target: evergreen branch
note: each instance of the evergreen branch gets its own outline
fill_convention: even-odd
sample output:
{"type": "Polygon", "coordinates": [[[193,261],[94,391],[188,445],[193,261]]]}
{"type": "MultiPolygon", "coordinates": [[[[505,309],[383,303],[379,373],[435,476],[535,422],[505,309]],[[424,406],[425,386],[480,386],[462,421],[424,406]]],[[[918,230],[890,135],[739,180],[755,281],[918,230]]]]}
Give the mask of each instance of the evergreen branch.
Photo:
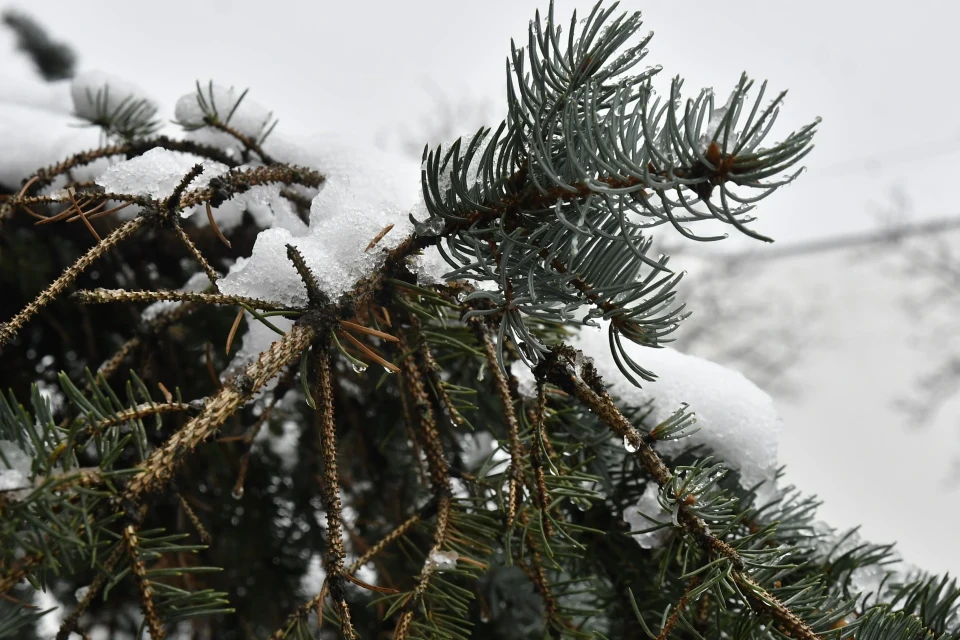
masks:
{"type": "Polygon", "coordinates": [[[173,225],[174,233],[190,254],[191,253],[202,269],[208,278],[215,291],[219,293],[217,282],[220,276],[216,271],[208,262],[178,222],[173,225]]]}
{"type": "MultiPolygon", "coordinates": [[[[219,162],[231,168],[239,166],[239,162],[219,148],[190,141],[173,139],[165,136],[135,140],[106,146],[76,154],[54,165],[37,170],[35,174],[25,181],[29,188],[39,190],[52,184],[56,178],[78,167],[90,164],[102,158],[117,156],[135,157],[155,148],[162,148],[167,150],[188,153],[219,162]]],[[[9,199],[0,206],[0,223],[13,212],[16,204],[15,199],[9,199]]],[[[27,187],[20,192],[20,197],[26,196],[29,192],[27,187]]]]}
{"type": "MultiPolygon", "coordinates": [[[[139,420],[152,415],[175,412],[186,412],[193,411],[194,407],[187,403],[175,402],[167,403],[151,403],[138,405],[119,412],[108,418],[97,420],[91,413],[87,417],[89,423],[87,431],[90,435],[99,435],[109,428],[121,425],[134,420],[139,420]]],[[[80,436],[83,432],[78,432],[76,437],[80,436]]]]}
{"type": "Polygon", "coordinates": [[[224,305],[246,305],[256,309],[266,310],[298,312],[297,310],[278,304],[253,298],[215,293],[207,293],[180,291],[146,291],[112,290],[99,288],[91,290],[80,290],[74,293],[73,297],[83,304],[102,304],[116,302],[131,302],[135,303],[144,302],[170,301],[191,302],[201,304],[224,305]]]}
{"type": "Polygon", "coordinates": [[[94,600],[106,585],[114,568],[126,551],[124,544],[118,544],[114,550],[103,563],[103,569],[93,580],[73,611],[64,619],[57,633],[55,640],[69,640],[70,635],[78,630],[79,621],[94,600]]]}
{"type": "Polygon", "coordinates": [[[140,548],[137,532],[137,527],[131,523],[126,526],[123,531],[124,544],[129,559],[133,574],[136,578],[140,594],[142,608],[146,623],[152,639],[163,640],[166,636],[166,631],[159,617],[154,599],[154,590],[148,577],[146,568],[141,557],[140,548]]]}
{"type": "Polygon", "coordinates": [[[549,491],[546,485],[543,468],[543,455],[547,440],[544,426],[546,414],[546,394],[544,380],[537,380],[537,387],[536,406],[532,421],[534,428],[534,439],[531,449],[531,464],[534,474],[537,505],[540,511],[540,520],[543,526],[544,534],[547,538],[552,537],[552,528],[547,511],[551,503],[549,491]]]}
{"type": "Polygon", "coordinates": [[[34,315],[72,284],[75,279],[94,262],[120,241],[131,235],[146,222],[146,218],[141,216],[128,221],[107,236],[104,240],[93,247],[69,267],[34,300],[23,309],[13,318],[0,326],[0,347],[7,343],[34,315]]]}
{"type": "Polygon", "coordinates": [[[497,350],[489,328],[479,320],[475,320],[473,324],[478,340],[483,348],[488,368],[493,378],[494,386],[499,397],[508,431],[510,460],[507,514],[506,525],[508,529],[512,527],[517,514],[519,499],[519,488],[523,481],[523,461],[525,454],[520,438],[517,418],[507,382],[497,355],[497,350]]]}
{"type": "Polygon", "coordinates": [[[329,357],[322,345],[315,345],[313,351],[315,356],[317,381],[313,394],[316,406],[315,419],[323,458],[322,497],[327,523],[326,548],[324,563],[327,573],[326,582],[336,611],[340,619],[341,631],[348,640],[357,637],[352,623],[350,610],[345,598],[344,571],[343,562],[345,555],[342,536],[342,513],[338,467],[332,384],[329,357]]]}
{"type": "Polygon", "coordinates": [[[434,570],[433,561],[435,554],[440,553],[445,543],[451,508],[451,498],[445,495],[439,498],[437,509],[437,523],[434,531],[432,547],[416,581],[414,589],[406,598],[402,613],[394,630],[394,640],[406,640],[410,632],[416,607],[430,585],[431,576],[434,570]]]}
{"type": "Polygon", "coordinates": [[[159,490],[170,481],[186,455],[215,433],[225,421],[266,383],[280,373],[284,366],[295,360],[311,343],[315,336],[315,330],[305,325],[296,325],[239,375],[221,388],[219,392],[207,401],[201,413],[150,454],[149,458],[140,465],[138,474],[130,481],[125,497],[135,501],[145,495],[159,490]]]}
{"type": "Polygon", "coordinates": [[[278,183],[289,185],[300,185],[317,189],[325,180],[324,176],[313,169],[291,165],[271,165],[248,169],[232,169],[223,175],[212,178],[208,187],[190,191],[183,196],[181,206],[185,209],[208,201],[214,208],[236,195],[241,194],[256,186],[278,183]]]}
{"type": "MultiPolygon", "coordinates": [[[[666,487],[674,476],[650,444],[623,415],[603,388],[601,380],[589,362],[584,363],[582,377],[576,373],[573,363],[576,351],[565,345],[554,348],[555,359],[546,370],[547,379],[583,403],[620,438],[634,449],[634,455],[641,465],[660,487],[666,487]],[[561,357],[568,361],[566,365],[559,362],[561,357]]],[[[733,579],[752,606],[757,610],[773,618],[779,629],[789,637],[798,640],[820,640],[811,628],[791,610],[746,574],[743,559],[735,549],[712,533],[704,520],[692,511],[686,500],[677,501],[678,522],[710,559],[723,558],[731,564],[733,579]]]]}
{"type": "MultiPolygon", "coordinates": [[[[375,544],[368,549],[365,553],[346,569],[346,573],[352,574],[377,556],[389,545],[407,533],[410,528],[422,520],[420,514],[415,514],[406,520],[375,544]]],[[[268,640],[283,640],[295,628],[304,621],[309,614],[321,606],[326,594],[326,584],[319,593],[299,607],[294,613],[290,614],[282,627],[275,631],[268,640]]]]}
{"type": "Polygon", "coordinates": [[[427,393],[422,373],[414,355],[416,351],[408,345],[406,339],[400,338],[400,349],[408,355],[401,361],[401,369],[405,385],[413,398],[418,412],[418,438],[421,442],[427,458],[432,489],[436,498],[450,494],[449,468],[444,454],[430,398],[427,393]]]}
{"type": "Polygon", "coordinates": [[[31,574],[34,569],[40,566],[46,559],[45,553],[40,552],[28,554],[16,561],[14,566],[4,569],[2,574],[0,574],[0,596],[5,596],[25,578],[31,574]]]}
{"type": "Polygon", "coordinates": [[[228,134],[242,144],[247,151],[251,151],[257,154],[265,165],[271,165],[276,164],[276,160],[267,154],[257,140],[249,136],[243,134],[233,127],[231,127],[228,123],[217,120],[207,122],[208,126],[228,134]]]}
{"type": "Polygon", "coordinates": [[[701,579],[699,575],[696,575],[691,578],[680,599],[674,607],[669,617],[668,617],[656,639],[657,640],[669,640],[669,638],[688,605],[688,601],[691,592],[699,586],[701,579]]]}

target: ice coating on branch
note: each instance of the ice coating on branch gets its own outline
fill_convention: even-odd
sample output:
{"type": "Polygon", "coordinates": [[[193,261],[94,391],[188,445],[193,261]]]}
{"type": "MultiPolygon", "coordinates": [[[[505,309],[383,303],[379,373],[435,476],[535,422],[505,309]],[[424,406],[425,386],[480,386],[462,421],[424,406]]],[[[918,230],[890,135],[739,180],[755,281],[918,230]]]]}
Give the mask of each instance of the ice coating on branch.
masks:
{"type": "Polygon", "coordinates": [[[319,193],[312,201],[309,230],[298,237],[285,228],[267,229],[259,234],[251,256],[247,261],[237,263],[219,284],[222,293],[254,297],[287,305],[302,306],[306,304],[306,289],[287,254],[288,243],[298,249],[324,292],[334,301],[382,264],[385,252],[395,247],[414,231],[407,214],[416,201],[419,190],[419,178],[416,165],[401,157],[395,157],[372,148],[358,148],[338,136],[314,137],[303,147],[281,148],[278,156],[319,170],[326,178],[319,193]]]}
{"type": "MultiPolygon", "coordinates": [[[[96,179],[96,183],[110,193],[149,197],[160,200],[169,197],[195,164],[202,164],[204,168],[203,173],[192,181],[188,188],[194,189],[206,186],[212,177],[225,173],[228,169],[225,165],[190,155],[170,151],[158,147],[150,150],[141,155],[112,166],[96,179]]],[[[193,209],[183,211],[184,217],[189,216],[193,209]]]]}
{"type": "MultiPolygon", "coordinates": [[[[732,106],[737,92],[733,91],[724,106],[712,108],[709,120],[700,138],[700,143],[701,151],[705,151],[722,125],[727,113],[732,106]]],[[[727,140],[726,151],[732,151],[738,141],[738,134],[731,129],[727,140]]],[[[717,143],[722,149],[724,146],[724,131],[721,131],[717,137],[717,143]]]]}
{"type": "Polygon", "coordinates": [[[667,348],[658,349],[639,346],[627,340],[622,341],[626,351],[634,361],[659,376],[655,382],[645,382],[642,389],[632,385],[619,370],[610,352],[606,322],[601,322],[604,331],[581,331],[574,345],[594,358],[596,367],[612,395],[623,404],[638,407],[652,402],[652,411],[644,422],[651,427],[669,418],[685,402],[696,416],[698,430],[689,436],[678,440],[656,443],[656,449],[666,455],[672,456],[694,446],[703,445],[715,454],[719,461],[740,472],[740,484],[745,488],[752,488],[759,483],[765,482],[758,490],[758,503],[763,504],[775,495],[774,480],[778,466],[777,454],[779,437],[783,426],[775,408],[772,398],[741,374],[712,362],[667,348]]]}
{"type": "Polygon", "coordinates": [[[77,75],[71,82],[71,93],[75,115],[91,122],[97,122],[108,116],[114,115],[140,102],[146,103],[140,114],[148,119],[154,115],[158,108],[155,100],[150,97],[138,86],[115,76],[96,70],[77,75]]]}
{"type": "Polygon", "coordinates": [[[8,491],[26,487],[30,484],[28,479],[30,475],[32,462],[31,457],[15,442],[8,440],[0,440],[0,491],[8,491]]]}
{"type": "MultiPolygon", "coordinates": [[[[659,486],[653,481],[647,483],[644,493],[640,497],[637,503],[625,509],[623,515],[625,520],[629,525],[631,531],[640,531],[654,527],[656,523],[671,522],[671,514],[663,508],[659,501],[659,486]],[[648,517],[642,516],[641,512],[648,517]],[[647,518],[652,518],[654,522],[647,518]]],[[[652,549],[662,546],[669,537],[671,530],[670,526],[650,532],[632,534],[634,538],[644,549],[652,549]]]]}

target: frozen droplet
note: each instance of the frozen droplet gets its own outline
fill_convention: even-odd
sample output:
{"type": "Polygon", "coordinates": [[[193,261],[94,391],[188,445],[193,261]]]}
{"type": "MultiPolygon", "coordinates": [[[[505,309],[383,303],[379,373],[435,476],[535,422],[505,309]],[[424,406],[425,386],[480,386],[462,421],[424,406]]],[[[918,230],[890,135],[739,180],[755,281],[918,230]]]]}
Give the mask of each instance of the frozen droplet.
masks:
{"type": "Polygon", "coordinates": [[[485,371],[486,367],[486,363],[482,363],[477,375],[477,381],[483,381],[484,379],[485,371]]]}
{"type": "Polygon", "coordinates": [[[633,445],[630,441],[629,437],[625,435],[623,439],[623,443],[624,447],[628,453],[633,453],[637,451],[639,447],[633,445]]]}
{"type": "Polygon", "coordinates": [[[426,567],[430,570],[434,570],[440,572],[451,570],[456,568],[459,555],[456,551],[448,551],[432,550],[426,562],[426,567]]]}
{"type": "Polygon", "coordinates": [[[431,217],[424,221],[415,223],[414,228],[417,235],[424,236],[435,236],[441,233],[445,226],[445,220],[441,217],[431,217]]]}
{"type": "Polygon", "coordinates": [[[90,588],[89,584],[88,586],[83,586],[79,588],[75,591],[75,599],[79,602],[85,598],[90,588]]]}

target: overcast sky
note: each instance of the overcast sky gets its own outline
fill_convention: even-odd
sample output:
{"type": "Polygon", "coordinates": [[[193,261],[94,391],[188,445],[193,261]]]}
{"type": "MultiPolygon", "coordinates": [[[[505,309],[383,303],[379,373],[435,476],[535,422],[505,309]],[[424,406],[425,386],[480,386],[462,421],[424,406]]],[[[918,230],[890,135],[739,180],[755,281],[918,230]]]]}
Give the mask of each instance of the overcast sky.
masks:
{"type": "MultiPolygon", "coordinates": [[[[960,5],[948,0],[927,0],[909,3],[812,0],[774,3],[760,0],[692,1],[645,0],[622,3],[621,9],[643,11],[646,27],[655,32],[648,60],[664,65],[663,77],[682,75],[690,94],[707,85],[726,95],[744,70],[757,79],[769,79],[773,90],[791,90],[781,120],[781,132],[821,116],[824,120],[804,176],[761,209],[757,228],[783,242],[872,226],[874,210],[895,186],[907,192],[919,217],[937,217],[959,212],[944,178],[960,167],[960,124],[953,115],[960,96],[960,84],[954,82],[955,31],[960,5]]],[[[529,18],[546,3],[533,0],[419,0],[359,2],[310,1],[168,0],[161,4],[118,0],[32,0],[22,3],[58,36],[77,44],[83,69],[98,68],[138,81],[170,105],[199,79],[251,88],[251,97],[275,110],[283,128],[291,132],[331,129],[347,130],[372,139],[376,132],[400,122],[418,121],[434,107],[423,86],[430,81],[457,98],[472,96],[500,107],[504,103],[505,63],[511,36],[523,40],[529,18]]],[[[592,3],[557,1],[556,15],[566,17],[576,7],[583,16],[592,3]]]]}
{"type": "MultiPolygon", "coordinates": [[[[783,243],[875,227],[874,212],[888,201],[891,188],[905,192],[918,218],[960,214],[949,189],[960,163],[960,122],[954,117],[960,86],[954,79],[956,31],[960,4],[946,0],[905,3],[813,0],[773,3],[768,0],[686,1],[650,0],[622,3],[620,8],[644,12],[646,28],[655,31],[648,62],[663,65],[664,80],[679,73],[690,96],[706,85],[726,96],[744,70],[757,80],[770,79],[772,90],[791,90],[778,126],[781,134],[820,116],[823,120],[806,172],[796,183],[762,203],[756,228],[783,243]]],[[[199,80],[251,88],[251,97],[274,110],[287,134],[338,129],[370,140],[402,123],[417,123],[436,106],[423,86],[437,85],[455,100],[504,105],[505,63],[511,37],[524,40],[528,20],[546,3],[532,0],[405,0],[398,2],[179,0],[143,4],[132,0],[31,0],[19,3],[0,3],[28,9],[57,37],[76,45],[82,70],[99,69],[134,80],[170,107],[199,80]]],[[[870,438],[867,422],[851,409],[832,429],[860,429],[837,444],[848,449],[870,438]]],[[[949,538],[949,532],[927,533],[917,525],[906,543],[920,555],[927,539],[949,538]]],[[[556,15],[568,17],[575,6],[585,16],[590,2],[557,1],[556,15]]],[[[877,522],[885,516],[875,492],[892,488],[876,488],[868,515],[877,522]]],[[[816,447],[807,447],[804,461],[808,473],[817,473],[816,447]]],[[[786,443],[799,447],[810,440],[794,429],[786,443]]],[[[0,57],[0,72],[13,71],[19,62],[0,57]]],[[[880,358],[871,365],[873,374],[895,364],[880,358]]],[[[840,386],[832,406],[848,406],[840,386]]],[[[821,411],[826,420],[838,418],[828,402],[821,411]]],[[[920,560],[929,568],[938,569],[932,552],[920,560]]],[[[858,489],[856,500],[870,500],[870,487],[858,489]]],[[[843,464],[843,457],[834,450],[829,465],[843,464]]],[[[960,554],[954,553],[948,566],[960,569],[960,554]]],[[[873,407],[879,421],[888,404],[873,407]]],[[[940,471],[923,478],[935,483],[940,471]]],[[[835,500],[832,513],[845,511],[835,500]]]]}

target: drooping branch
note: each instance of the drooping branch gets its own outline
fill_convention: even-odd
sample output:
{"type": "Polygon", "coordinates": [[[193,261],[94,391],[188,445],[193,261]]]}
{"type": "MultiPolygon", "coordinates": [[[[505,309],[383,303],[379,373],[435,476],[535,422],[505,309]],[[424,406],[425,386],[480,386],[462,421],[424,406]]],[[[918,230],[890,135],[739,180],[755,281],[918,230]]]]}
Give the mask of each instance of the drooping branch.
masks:
{"type": "Polygon", "coordinates": [[[318,344],[313,350],[316,363],[317,386],[313,392],[315,404],[317,408],[315,415],[323,463],[322,487],[321,494],[327,522],[326,535],[326,550],[324,562],[327,574],[326,582],[333,604],[341,623],[341,631],[346,639],[356,638],[349,607],[346,601],[343,562],[346,554],[343,546],[342,511],[340,492],[332,384],[329,357],[324,346],[318,344]]]}
{"type": "Polygon", "coordinates": [[[315,339],[315,330],[307,325],[296,325],[240,374],[221,388],[219,392],[206,403],[202,412],[155,450],[140,466],[140,472],[130,481],[125,497],[135,501],[147,494],[159,490],[172,478],[176,470],[183,462],[186,455],[219,430],[220,426],[240,407],[244,404],[266,383],[281,372],[284,366],[296,359],[315,339]]]}
{"type": "Polygon", "coordinates": [[[506,525],[509,529],[513,524],[517,513],[520,487],[523,483],[523,463],[525,452],[520,438],[518,422],[513,402],[506,379],[499,365],[495,346],[489,327],[476,319],[472,324],[483,349],[486,359],[486,365],[493,379],[496,391],[500,399],[507,428],[510,452],[508,505],[506,525]]]}
{"type": "MultiPolygon", "coordinates": [[[[585,405],[620,438],[630,445],[638,462],[660,487],[664,487],[674,476],[646,437],[641,434],[622,413],[605,390],[599,377],[588,361],[583,367],[583,375],[577,375],[571,362],[576,351],[563,345],[554,348],[552,362],[545,367],[547,379],[585,405]]],[[[711,560],[723,558],[730,562],[732,578],[756,610],[771,617],[783,633],[796,640],[820,640],[819,636],[796,614],[751,578],[746,572],[742,557],[735,549],[712,533],[705,521],[690,510],[689,505],[682,501],[677,503],[677,522],[711,560]]]]}

